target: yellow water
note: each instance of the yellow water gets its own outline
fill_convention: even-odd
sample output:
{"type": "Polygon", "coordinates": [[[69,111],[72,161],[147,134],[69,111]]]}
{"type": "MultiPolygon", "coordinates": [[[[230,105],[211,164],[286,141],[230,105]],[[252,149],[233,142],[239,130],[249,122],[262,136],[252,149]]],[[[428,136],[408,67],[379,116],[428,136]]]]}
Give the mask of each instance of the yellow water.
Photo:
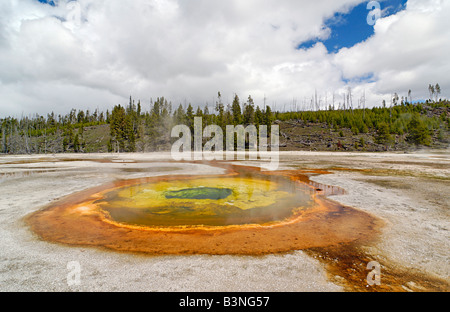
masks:
{"type": "Polygon", "coordinates": [[[216,178],[196,178],[153,182],[133,185],[114,190],[106,194],[104,199],[97,202],[100,208],[109,214],[114,221],[128,224],[150,226],[167,226],[208,225],[213,226],[249,224],[254,223],[260,224],[283,220],[291,216],[297,209],[306,209],[312,202],[309,194],[297,186],[292,181],[278,177],[268,177],[264,178],[246,175],[234,177],[216,178]],[[211,188],[219,190],[231,190],[231,194],[225,198],[211,199],[167,198],[167,192],[196,191],[197,189],[201,192],[203,188],[211,188]]]}

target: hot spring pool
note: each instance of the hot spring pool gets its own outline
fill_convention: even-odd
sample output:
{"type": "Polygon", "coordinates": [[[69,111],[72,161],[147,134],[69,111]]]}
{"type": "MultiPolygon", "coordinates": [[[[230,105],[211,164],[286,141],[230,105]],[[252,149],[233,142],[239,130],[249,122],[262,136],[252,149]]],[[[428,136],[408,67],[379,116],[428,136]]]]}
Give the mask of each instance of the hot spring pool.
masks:
{"type": "Polygon", "coordinates": [[[149,226],[191,226],[195,225],[220,226],[250,224],[261,224],[284,220],[300,209],[305,209],[313,204],[310,194],[300,189],[287,181],[275,176],[264,178],[247,175],[243,177],[205,178],[197,178],[178,180],[162,181],[138,184],[116,189],[105,194],[101,200],[94,202],[114,221],[127,224],[149,226]]]}
{"type": "Polygon", "coordinates": [[[32,230],[44,240],[70,245],[99,247],[125,252],[136,252],[155,255],[180,254],[209,254],[258,255],[334,245],[368,237],[374,233],[375,221],[370,215],[354,209],[336,204],[322,196],[342,192],[342,189],[316,184],[309,180],[309,174],[327,174],[308,170],[291,170],[271,172],[264,172],[252,167],[223,165],[228,171],[223,175],[164,175],[128,180],[119,180],[67,196],[28,216],[26,220],[32,230]]]}

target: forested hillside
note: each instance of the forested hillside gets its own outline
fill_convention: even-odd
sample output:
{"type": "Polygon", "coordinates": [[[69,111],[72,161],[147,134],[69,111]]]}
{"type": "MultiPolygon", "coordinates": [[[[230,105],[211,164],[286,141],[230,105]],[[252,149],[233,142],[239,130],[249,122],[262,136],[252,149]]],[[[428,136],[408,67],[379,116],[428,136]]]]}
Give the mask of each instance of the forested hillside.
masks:
{"type": "Polygon", "coordinates": [[[406,150],[419,147],[446,148],[449,142],[450,102],[436,99],[414,104],[409,103],[406,99],[399,102],[395,101],[388,107],[384,105],[370,109],[336,108],[330,106],[325,110],[317,110],[284,112],[274,111],[268,106],[262,108],[254,102],[251,96],[243,101],[236,95],[231,103],[225,105],[219,92],[215,105],[194,108],[191,104],[175,106],[164,97],[157,98],[149,107],[143,107],[140,101],[136,101],[130,97],[129,103],[115,106],[105,112],[73,109],[67,114],[56,116],[53,112],[43,116],[38,115],[18,118],[8,117],[0,119],[0,153],[7,154],[76,153],[105,152],[136,152],[169,151],[174,140],[170,135],[174,125],[185,124],[193,130],[194,117],[198,116],[203,118],[203,127],[212,124],[220,125],[225,131],[225,126],[243,124],[267,125],[278,124],[280,128],[280,150],[348,150],[365,151],[406,150]]]}

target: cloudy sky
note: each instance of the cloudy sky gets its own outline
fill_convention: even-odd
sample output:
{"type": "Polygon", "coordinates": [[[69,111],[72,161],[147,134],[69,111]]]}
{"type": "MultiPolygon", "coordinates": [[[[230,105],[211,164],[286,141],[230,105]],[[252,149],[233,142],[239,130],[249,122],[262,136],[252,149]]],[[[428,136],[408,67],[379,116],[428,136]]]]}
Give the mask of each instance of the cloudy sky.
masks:
{"type": "Polygon", "coordinates": [[[0,8],[0,117],[50,113],[65,114],[72,109],[109,109],[117,104],[127,104],[130,94],[148,108],[152,98],[164,96],[175,104],[213,105],[219,90],[225,103],[231,102],[235,93],[244,101],[250,94],[258,105],[268,104],[277,109],[308,108],[311,97],[316,91],[323,105],[332,103],[334,93],[336,107],[345,91],[351,88],[354,106],[365,93],[366,107],[379,106],[384,98],[388,102],[393,92],[405,97],[410,89],[414,100],[429,98],[427,85],[439,83],[442,90],[441,97],[447,97],[450,89],[450,0],[379,0],[381,18],[371,27],[366,18],[375,15],[374,7],[367,7],[369,1],[353,0],[152,0],[52,0],[1,0],[0,8]]]}

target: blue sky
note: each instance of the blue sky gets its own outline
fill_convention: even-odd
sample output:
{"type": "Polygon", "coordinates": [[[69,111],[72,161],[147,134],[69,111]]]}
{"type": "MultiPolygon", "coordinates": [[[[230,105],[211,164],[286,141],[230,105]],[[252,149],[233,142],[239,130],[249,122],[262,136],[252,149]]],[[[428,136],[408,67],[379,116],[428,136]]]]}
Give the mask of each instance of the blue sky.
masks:
{"type": "MultiPolygon", "coordinates": [[[[351,9],[347,14],[335,13],[334,16],[324,22],[324,27],[331,29],[331,36],[325,40],[314,39],[304,42],[299,45],[299,49],[307,49],[312,47],[318,42],[322,42],[330,53],[335,53],[344,48],[349,48],[360,42],[364,41],[374,34],[373,26],[369,25],[366,20],[369,10],[367,10],[367,5],[369,1],[365,1],[351,9]]],[[[385,1],[380,1],[381,9],[384,17],[394,14],[405,9],[407,0],[387,0],[385,1]]]]}
{"type": "Polygon", "coordinates": [[[40,2],[45,4],[46,3],[52,6],[55,6],[55,2],[52,0],[37,0],[40,2]]]}

